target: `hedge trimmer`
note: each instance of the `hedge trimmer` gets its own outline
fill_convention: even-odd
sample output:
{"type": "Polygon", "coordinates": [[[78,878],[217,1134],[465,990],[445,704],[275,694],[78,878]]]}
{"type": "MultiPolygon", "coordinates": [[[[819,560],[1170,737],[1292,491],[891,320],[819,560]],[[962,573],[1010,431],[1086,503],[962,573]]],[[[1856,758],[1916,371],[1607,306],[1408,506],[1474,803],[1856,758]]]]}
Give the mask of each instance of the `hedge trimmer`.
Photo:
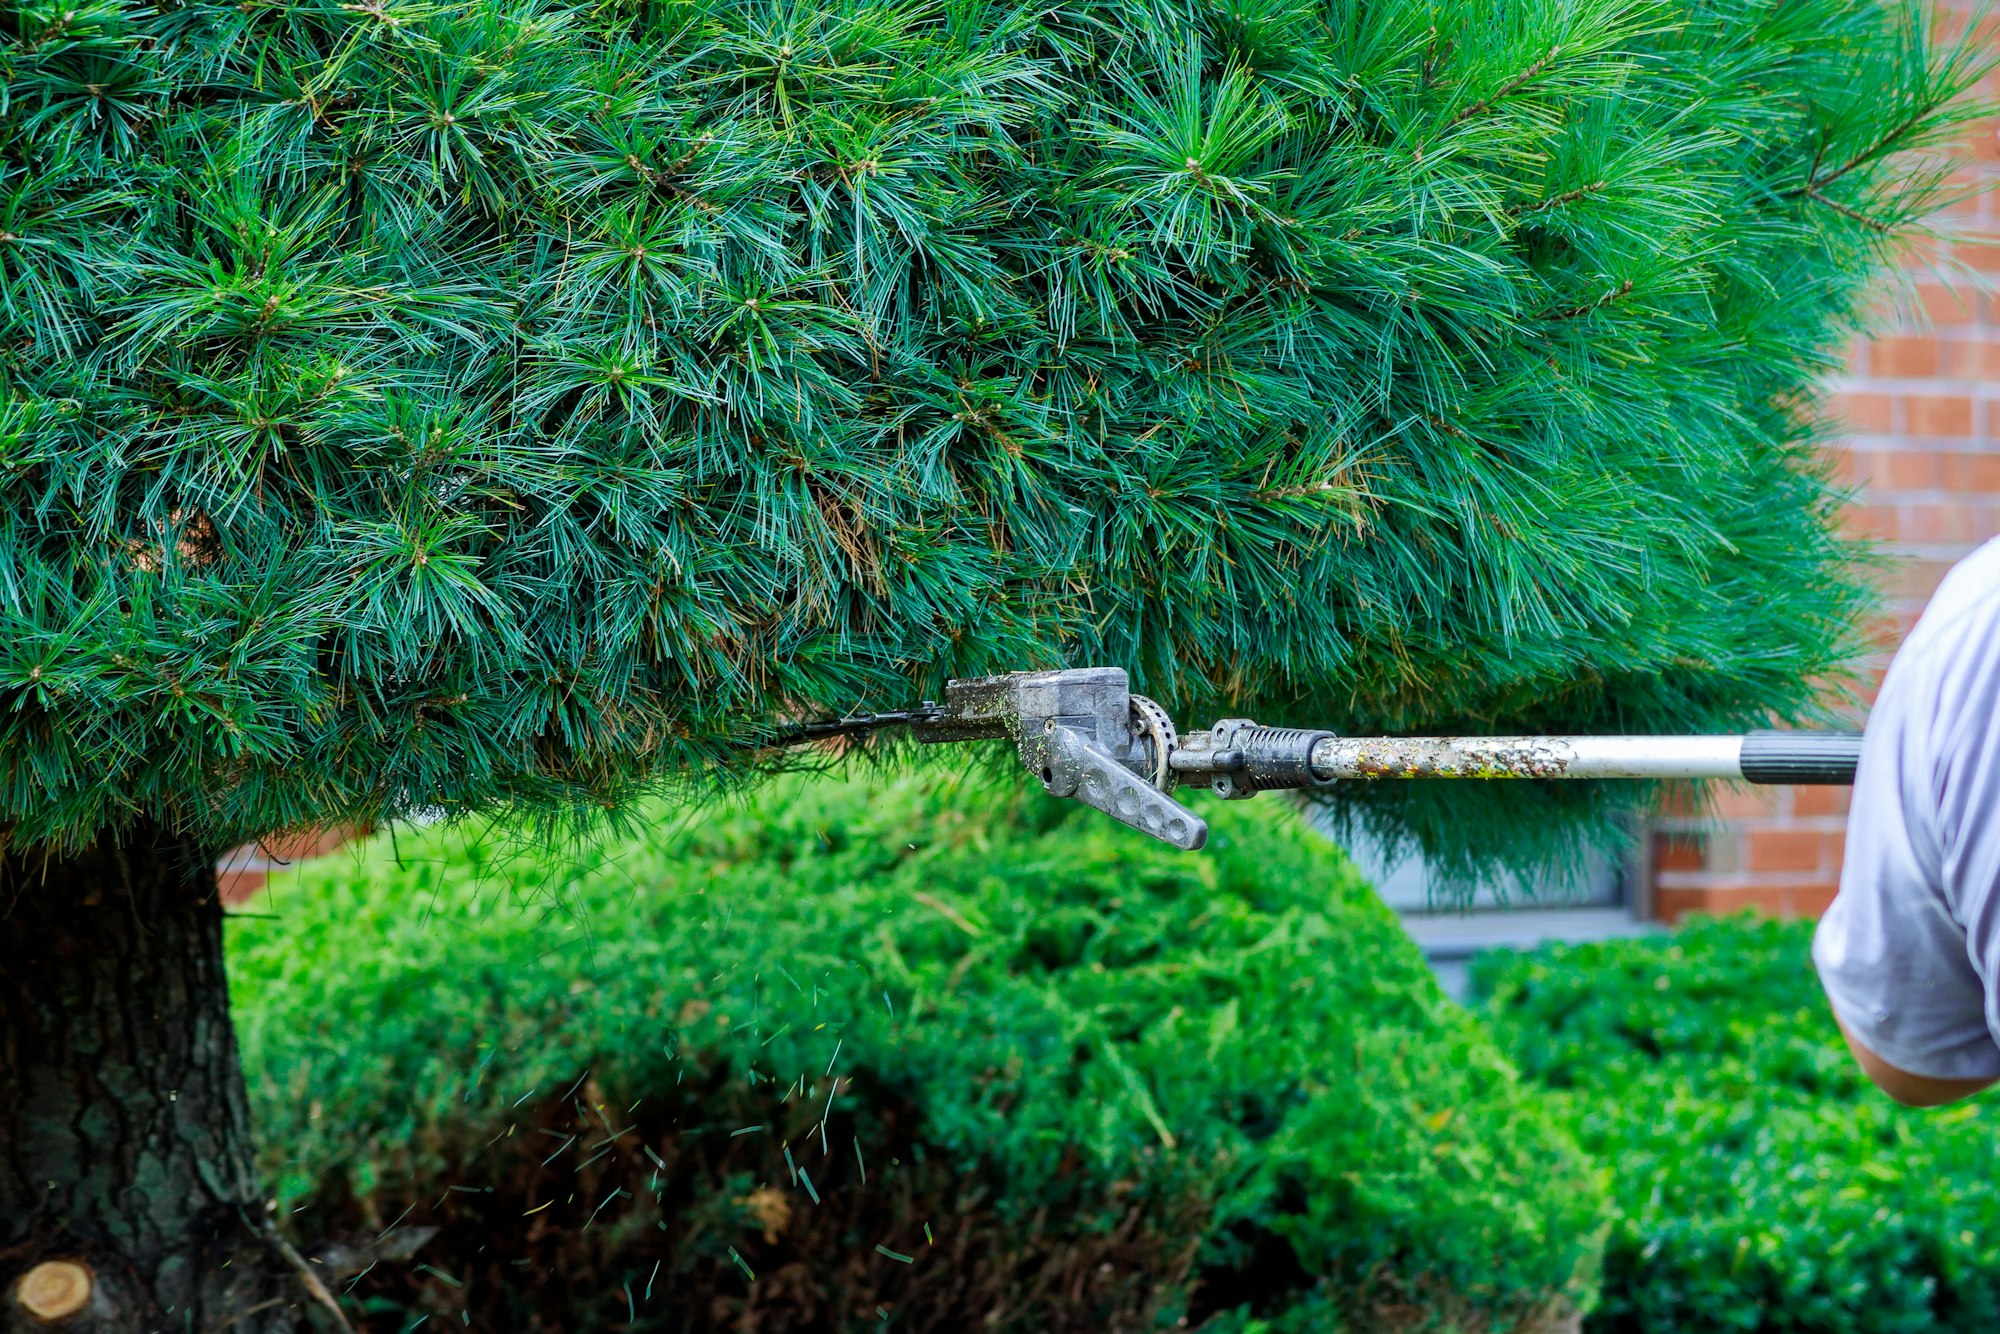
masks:
{"type": "Polygon", "coordinates": [[[944,704],[809,723],[782,736],[779,744],[794,744],[906,725],[920,743],[1013,739],[1026,768],[1056,797],[1072,798],[1176,847],[1192,851],[1205,843],[1207,823],[1171,796],[1180,782],[1203,783],[1225,800],[1246,798],[1260,791],[1310,789],[1341,781],[1395,778],[1556,779],[1737,779],[1760,784],[1851,784],[1860,752],[1861,733],[1760,731],[1739,735],[1670,736],[1349,737],[1314,729],[1267,727],[1245,718],[1225,719],[1183,737],[1161,705],[1131,691],[1123,668],[1081,668],[949,681],[944,704]]]}

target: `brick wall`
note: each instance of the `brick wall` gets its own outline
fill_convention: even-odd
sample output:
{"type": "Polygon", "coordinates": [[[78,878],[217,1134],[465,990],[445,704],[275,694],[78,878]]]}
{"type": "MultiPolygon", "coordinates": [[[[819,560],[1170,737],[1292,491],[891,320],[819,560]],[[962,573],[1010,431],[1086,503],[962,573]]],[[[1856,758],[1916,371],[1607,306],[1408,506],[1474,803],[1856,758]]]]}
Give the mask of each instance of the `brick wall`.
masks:
{"type": "MultiPolygon", "coordinates": [[[[1950,564],[1980,542],[2000,534],[2000,287],[1985,291],[1989,279],[2000,279],[2000,246],[1925,244],[1908,259],[1913,298],[1899,304],[1884,335],[1851,348],[1845,372],[1831,386],[1834,406],[1849,431],[1833,448],[1833,467],[1855,493],[1846,521],[1851,531],[1877,541],[1885,558],[1885,613],[1871,629],[1878,650],[1865,665],[1877,675],[1950,564]],[[1976,271],[1969,279],[1956,266],[1976,271]]],[[[1667,817],[1657,821],[1650,847],[1654,911],[1668,922],[1689,911],[1728,911],[1747,906],[1784,915],[1816,915],[1830,902],[1839,876],[1847,790],[1803,787],[1731,790],[1722,794],[1712,818],[1667,817]]],[[[2000,140],[1989,122],[1969,131],[1963,148],[1968,180],[2000,179],[2000,140]]],[[[1953,223],[1969,235],[2000,234],[2000,199],[1988,194],[1959,207],[1953,223]]],[[[1986,95],[2000,97],[2000,78],[1995,78],[1986,95]]]]}

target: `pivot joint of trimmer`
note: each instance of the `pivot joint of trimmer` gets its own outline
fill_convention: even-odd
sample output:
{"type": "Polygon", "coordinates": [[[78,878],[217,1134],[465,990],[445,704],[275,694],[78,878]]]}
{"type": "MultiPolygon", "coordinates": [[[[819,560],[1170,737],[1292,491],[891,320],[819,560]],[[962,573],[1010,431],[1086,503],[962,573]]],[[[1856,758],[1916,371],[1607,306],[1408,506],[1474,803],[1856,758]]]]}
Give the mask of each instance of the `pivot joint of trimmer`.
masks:
{"type": "Polygon", "coordinates": [[[1263,727],[1248,719],[1223,719],[1205,731],[1179,737],[1168,714],[1156,702],[1131,692],[1126,672],[1114,667],[1017,673],[948,683],[945,704],[912,725],[916,740],[936,743],[1001,737],[1013,739],[1023,762],[1053,796],[1072,798],[1185,851],[1203,846],[1207,824],[1170,795],[1181,780],[1204,782],[1222,798],[1245,798],[1260,791],[1317,787],[1333,776],[1314,767],[1314,749],[1331,732],[1263,727]]]}

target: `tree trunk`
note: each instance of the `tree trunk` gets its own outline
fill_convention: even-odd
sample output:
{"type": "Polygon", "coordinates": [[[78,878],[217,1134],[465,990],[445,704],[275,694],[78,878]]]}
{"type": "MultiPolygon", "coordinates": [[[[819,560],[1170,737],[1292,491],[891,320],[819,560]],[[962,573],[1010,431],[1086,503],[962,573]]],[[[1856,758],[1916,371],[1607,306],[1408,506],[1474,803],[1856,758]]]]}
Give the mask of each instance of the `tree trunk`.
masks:
{"type": "Polygon", "coordinates": [[[200,846],[144,825],[115,846],[107,842],[68,859],[18,852],[0,858],[0,1334],[57,1329],[75,1334],[211,1331],[262,1334],[298,1329],[303,1289],[285,1275],[255,1175],[247,1102],[226,994],[220,910],[212,865],[200,846]]]}

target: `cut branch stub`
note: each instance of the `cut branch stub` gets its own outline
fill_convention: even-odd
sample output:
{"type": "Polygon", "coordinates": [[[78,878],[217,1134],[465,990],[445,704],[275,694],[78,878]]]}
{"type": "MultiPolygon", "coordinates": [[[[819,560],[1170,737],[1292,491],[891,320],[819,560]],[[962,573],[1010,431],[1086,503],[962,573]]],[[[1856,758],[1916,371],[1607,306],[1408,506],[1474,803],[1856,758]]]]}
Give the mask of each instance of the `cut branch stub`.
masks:
{"type": "Polygon", "coordinates": [[[82,1311],[90,1302],[94,1285],[91,1270],[81,1262],[70,1260],[46,1260],[29,1269],[16,1286],[15,1299],[24,1310],[39,1321],[52,1322],[64,1320],[82,1311]]]}

